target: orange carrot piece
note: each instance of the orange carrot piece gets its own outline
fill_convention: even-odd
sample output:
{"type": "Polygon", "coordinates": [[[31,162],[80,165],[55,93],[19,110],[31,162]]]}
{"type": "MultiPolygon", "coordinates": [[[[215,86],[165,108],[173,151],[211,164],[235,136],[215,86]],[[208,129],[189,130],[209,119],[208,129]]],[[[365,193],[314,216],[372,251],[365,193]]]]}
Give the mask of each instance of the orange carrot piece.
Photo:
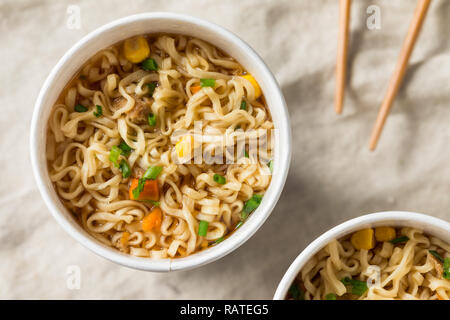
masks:
{"type": "Polygon", "coordinates": [[[156,180],[146,180],[145,183],[144,188],[140,194],[139,195],[138,199],[135,199],[133,195],[133,190],[138,187],[139,179],[135,178],[131,180],[131,182],[129,190],[129,195],[131,200],[149,200],[158,201],[159,199],[159,188],[156,180]]]}
{"type": "Polygon", "coordinates": [[[197,85],[196,86],[192,86],[190,89],[192,94],[194,94],[201,90],[201,86],[197,85]]]}
{"type": "Polygon", "coordinates": [[[160,208],[156,207],[150,212],[150,214],[145,217],[144,218],[142,222],[142,228],[145,232],[149,232],[153,230],[154,229],[159,229],[161,225],[162,219],[162,212],[160,208]]]}
{"type": "Polygon", "coordinates": [[[124,232],[122,235],[121,240],[120,238],[120,243],[125,246],[127,245],[129,240],[130,234],[129,232],[124,232]]]}

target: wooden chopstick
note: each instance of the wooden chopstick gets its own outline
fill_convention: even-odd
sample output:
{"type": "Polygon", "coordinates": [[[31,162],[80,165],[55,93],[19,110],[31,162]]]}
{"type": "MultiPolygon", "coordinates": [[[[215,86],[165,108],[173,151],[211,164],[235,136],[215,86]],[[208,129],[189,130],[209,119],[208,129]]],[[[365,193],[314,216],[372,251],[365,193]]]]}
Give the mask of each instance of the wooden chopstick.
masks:
{"type": "Polygon", "coordinates": [[[336,75],[335,104],[335,110],[337,114],[342,113],[343,105],[345,86],[346,77],[347,55],[348,31],[349,27],[350,13],[351,0],[340,0],[339,6],[339,28],[338,41],[337,52],[336,75]]]}
{"type": "Polygon", "coordinates": [[[402,81],[412,52],[416,41],[419,34],[431,0],[419,0],[411,23],[406,37],[393,75],[390,80],[388,88],[383,101],[380,107],[376,121],[372,131],[369,147],[370,150],[375,150],[385,122],[402,81]]]}

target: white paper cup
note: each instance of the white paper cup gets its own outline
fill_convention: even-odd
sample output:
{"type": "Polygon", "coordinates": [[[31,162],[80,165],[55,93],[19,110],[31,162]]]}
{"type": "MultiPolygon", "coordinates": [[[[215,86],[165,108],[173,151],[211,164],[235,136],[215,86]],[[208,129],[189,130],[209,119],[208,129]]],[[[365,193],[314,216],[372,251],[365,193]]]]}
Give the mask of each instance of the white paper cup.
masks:
{"type": "Polygon", "coordinates": [[[190,269],[206,264],[222,257],[236,249],[251,237],[261,226],[271,213],[282,191],[288,172],[291,154],[291,137],[288,111],[281,91],[273,75],[257,53],[238,37],[225,29],[207,21],[184,15],[169,13],[146,13],[122,18],[101,27],[90,33],[75,44],[61,59],[53,69],[43,85],[35,105],[31,127],[30,146],[32,167],[41,195],[52,214],[61,226],[73,237],[82,244],[99,255],[121,265],[142,270],[164,272],[175,270],[190,269]],[[255,77],[263,91],[276,129],[274,160],[274,169],[271,183],[259,207],[238,230],[223,242],[210,248],[183,258],[158,260],[147,258],[134,257],[102,244],[89,235],[75,220],[59,199],[49,178],[45,156],[47,124],[52,107],[63,89],[83,64],[97,52],[122,40],[136,35],[150,33],[166,33],[187,35],[204,40],[214,45],[233,57],[255,77]]]}
{"type": "Polygon", "coordinates": [[[293,262],[288,269],[279,284],[274,296],[275,300],[284,300],[291,285],[305,264],[319,251],[334,239],[339,239],[358,230],[382,226],[401,227],[412,227],[423,231],[427,234],[434,236],[450,244],[450,223],[440,219],[427,215],[418,213],[397,211],[392,211],[388,212],[382,212],[364,215],[345,222],[335,227],[323,234],[306,247],[293,262]]]}

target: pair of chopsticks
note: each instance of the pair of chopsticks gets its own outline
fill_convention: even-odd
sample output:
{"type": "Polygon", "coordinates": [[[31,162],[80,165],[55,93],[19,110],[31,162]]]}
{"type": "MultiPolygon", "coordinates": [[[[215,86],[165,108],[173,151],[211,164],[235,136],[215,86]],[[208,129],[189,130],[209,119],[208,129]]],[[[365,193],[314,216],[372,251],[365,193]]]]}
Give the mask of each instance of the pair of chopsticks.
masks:
{"type": "MultiPolygon", "coordinates": [[[[419,34],[431,0],[418,0],[418,3],[414,15],[400,53],[395,70],[390,81],[384,98],[379,110],[377,118],[374,126],[372,132],[369,145],[369,149],[373,151],[376,147],[384,125],[404,76],[408,65],[408,62],[419,34]]],[[[351,0],[340,0],[339,29],[337,57],[336,76],[335,110],[337,114],[341,114],[343,107],[344,94],[346,75],[346,65],[348,34],[351,0]]]]}

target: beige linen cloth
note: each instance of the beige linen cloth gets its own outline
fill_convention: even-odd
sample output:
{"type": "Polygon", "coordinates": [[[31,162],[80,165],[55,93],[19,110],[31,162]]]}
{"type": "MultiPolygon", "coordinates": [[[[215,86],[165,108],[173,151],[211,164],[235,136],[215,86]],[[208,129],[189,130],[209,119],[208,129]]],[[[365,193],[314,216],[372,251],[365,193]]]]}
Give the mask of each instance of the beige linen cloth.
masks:
{"type": "Polygon", "coordinates": [[[283,1],[241,0],[226,1],[132,0],[68,1],[0,0],[0,153],[0,298],[129,299],[271,299],[282,276],[295,257],[316,237],[339,223],[366,213],[388,210],[411,210],[450,220],[450,0],[433,0],[412,57],[405,81],[398,95],[376,152],[369,152],[367,146],[371,129],[416,5],[414,0],[354,0],[351,13],[349,60],[349,76],[343,115],[334,115],[334,74],[337,36],[338,0],[289,0],[283,1]],[[29,156],[29,129],[34,103],[45,78],[61,56],[80,38],[103,24],[124,16],[149,11],[170,11],[188,14],[212,21],[234,32],[253,47],[267,63],[281,85],[290,113],[293,138],[293,156],[288,179],[281,197],[270,217],[257,233],[237,250],[216,262],[191,271],[160,274],[132,270],[112,263],[96,255],[73,240],[54,220],[40,197],[31,170],[29,156]],[[377,5],[381,12],[381,29],[369,30],[366,25],[367,7],[377,5]],[[66,26],[68,5],[78,5],[81,11],[81,29],[70,29],[66,26]],[[67,267],[78,265],[81,271],[81,287],[77,291],[67,288],[67,267]]]}

